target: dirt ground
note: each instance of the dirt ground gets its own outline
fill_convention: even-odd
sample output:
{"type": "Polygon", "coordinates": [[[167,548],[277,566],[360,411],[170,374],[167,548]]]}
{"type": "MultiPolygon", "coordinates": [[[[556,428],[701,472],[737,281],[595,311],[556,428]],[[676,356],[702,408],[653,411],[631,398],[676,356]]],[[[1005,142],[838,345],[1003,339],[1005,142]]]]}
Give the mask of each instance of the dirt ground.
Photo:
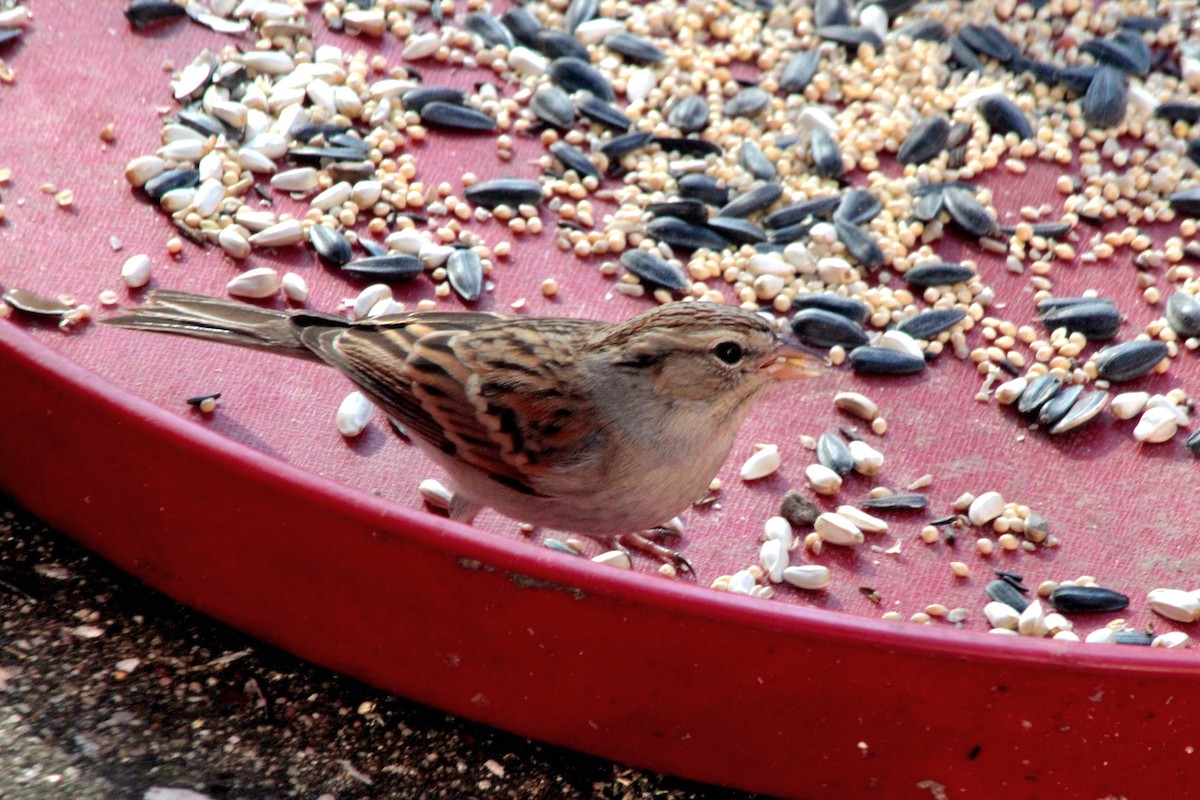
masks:
{"type": "Polygon", "coordinates": [[[749,796],[653,774],[533,742],[444,714],[307,664],[200,615],[147,588],[85,552],[0,495],[0,799],[221,800],[400,798],[594,798],[608,800],[735,800],[749,796]]]}

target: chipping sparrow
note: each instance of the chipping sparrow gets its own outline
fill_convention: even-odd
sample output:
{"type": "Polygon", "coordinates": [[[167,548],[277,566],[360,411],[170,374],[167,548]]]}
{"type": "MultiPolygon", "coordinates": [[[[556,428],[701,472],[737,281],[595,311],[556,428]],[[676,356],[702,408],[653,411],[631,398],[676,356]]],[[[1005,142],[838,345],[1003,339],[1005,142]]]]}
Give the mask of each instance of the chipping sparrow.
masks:
{"type": "Polygon", "coordinates": [[[449,476],[455,495],[450,516],[469,523],[483,506],[539,526],[602,537],[627,534],[663,524],[702,496],[720,468],[750,407],[775,381],[813,375],[814,355],[782,341],[765,318],[737,308],[703,301],[659,306],[619,325],[576,319],[523,317],[474,312],[406,313],[356,321],[316,312],[269,310],[235,301],[170,291],[152,293],[152,304],[104,321],[113,325],[193,336],[322,361],[343,373],[394,419],[449,476]]]}

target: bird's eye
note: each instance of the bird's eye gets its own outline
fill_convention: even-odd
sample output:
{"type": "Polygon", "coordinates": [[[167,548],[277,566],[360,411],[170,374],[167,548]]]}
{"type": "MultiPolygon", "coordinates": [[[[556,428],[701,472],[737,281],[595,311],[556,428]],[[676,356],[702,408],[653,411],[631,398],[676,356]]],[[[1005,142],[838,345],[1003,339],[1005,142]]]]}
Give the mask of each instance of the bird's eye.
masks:
{"type": "Polygon", "coordinates": [[[735,365],[743,359],[743,349],[738,343],[730,341],[718,343],[713,350],[714,355],[721,361],[729,365],[735,365]]]}

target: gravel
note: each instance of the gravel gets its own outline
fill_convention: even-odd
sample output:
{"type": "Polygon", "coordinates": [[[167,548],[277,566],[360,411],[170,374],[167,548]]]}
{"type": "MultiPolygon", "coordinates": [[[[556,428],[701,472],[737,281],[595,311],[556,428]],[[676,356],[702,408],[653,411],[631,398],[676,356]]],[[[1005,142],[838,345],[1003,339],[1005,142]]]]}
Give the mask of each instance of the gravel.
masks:
{"type": "Polygon", "coordinates": [[[606,800],[735,800],[749,796],[649,773],[537,743],[453,717],[308,664],[187,609],[110,567],[0,494],[0,797],[85,800],[218,800],[284,798],[347,800],[354,798],[602,798],[606,800]]]}

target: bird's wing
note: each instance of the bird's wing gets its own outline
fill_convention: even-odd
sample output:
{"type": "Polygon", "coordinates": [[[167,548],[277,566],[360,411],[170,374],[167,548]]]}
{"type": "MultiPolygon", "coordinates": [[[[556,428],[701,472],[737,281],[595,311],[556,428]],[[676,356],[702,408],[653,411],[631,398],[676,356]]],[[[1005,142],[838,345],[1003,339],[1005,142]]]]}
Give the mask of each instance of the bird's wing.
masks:
{"type": "Polygon", "coordinates": [[[539,486],[548,489],[544,476],[587,459],[594,450],[598,435],[587,416],[575,413],[581,403],[572,374],[576,348],[597,329],[597,323],[578,320],[560,320],[531,329],[526,320],[489,314],[448,312],[399,315],[335,330],[319,325],[301,331],[301,340],[325,360],[347,375],[413,435],[481,471],[503,485],[526,494],[540,495],[539,486]]]}

